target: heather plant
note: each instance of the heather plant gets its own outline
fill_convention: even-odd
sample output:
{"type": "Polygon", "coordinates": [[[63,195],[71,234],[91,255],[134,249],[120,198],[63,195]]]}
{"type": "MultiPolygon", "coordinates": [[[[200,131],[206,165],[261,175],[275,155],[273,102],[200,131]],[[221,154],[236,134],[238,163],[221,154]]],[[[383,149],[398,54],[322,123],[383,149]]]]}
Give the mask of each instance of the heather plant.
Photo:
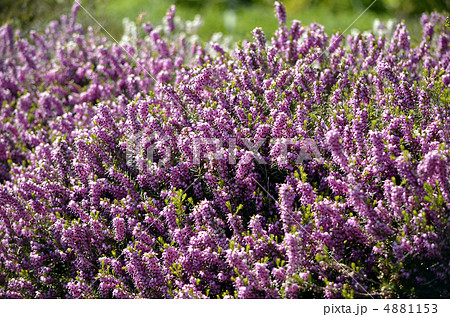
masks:
{"type": "Polygon", "coordinates": [[[392,35],[360,34],[356,35],[328,34],[319,24],[303,25],[299,20],[287,25],[285,5],[276,1],[275,10],[280,26],[269,39],[260,27],[253,30],[254,40],[239,42],[233,50],[214,42],[201,43],[175,20],[175,7],[168,10],[163,27],[129,24],[120,45],[76,25],[76,4],[71,15],[51,23],[44,34],[31,32],[27,37],[9,26],[1,27],[0,99],[0,298],[380,298],[449,297],[450,123],[450,30],[444,26],[444,17],[436,13],[422,16],[423,40],[413,46],[405,24],[397,24],[392,35]]]}

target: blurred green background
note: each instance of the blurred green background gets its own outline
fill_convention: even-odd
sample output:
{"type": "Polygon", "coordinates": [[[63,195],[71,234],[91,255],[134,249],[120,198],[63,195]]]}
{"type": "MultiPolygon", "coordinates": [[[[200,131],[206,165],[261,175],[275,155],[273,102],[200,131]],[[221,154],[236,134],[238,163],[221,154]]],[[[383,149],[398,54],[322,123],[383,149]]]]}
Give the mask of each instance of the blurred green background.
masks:
{"type": "MultiPolygon", "coordinates": [[[[120,37],[123,31],[122,18],[127,17],[133,20],[137,19],[143,11],[146,15],[141,17],[141,21],[149,21],[154,25],[160,24],[167,9],[171,4],[177,4],[177,15],[186,20],[193,20],[196,14],[200,14],[205,23],[198,33],[206,41],[214,32],[221,32],[226,35],[232,35],[236,40],[250,37],[250,31],[257,26],[262,27],[267,34],[271,34],[277,26],[277,21],[273,12],[273,0],[95,0],[83,0],[82,4],[114,37],[120,37]]],[[[325,25],[327,32],[344,31],[374,0],[284,0],[287,10],[289,20],[296,19],[300,20],[305,24],[316,22],[325,25]]],[[[73,0],[0,0],[0,24],[9,23],[26,31],[32,29],[43,30],[48,22],[58,18],[61,14],[70,12],[73,0]]],[[[369,10],[351,27],[361,30],[368,30],[372,28],[373,22],[377,18],[384,22],[390,19],[405,20],[409,28],[413,30],[418,28],[418,18],[422,12],[430,12],[436,10],[442,12],[448,12],[450,7],[450,0],[376,0],[369,10]]],[[[86,26],[91,25],[98,29],[94,21],[88,17],[86,13],[80,10],[78,21],[86,26]]]]}

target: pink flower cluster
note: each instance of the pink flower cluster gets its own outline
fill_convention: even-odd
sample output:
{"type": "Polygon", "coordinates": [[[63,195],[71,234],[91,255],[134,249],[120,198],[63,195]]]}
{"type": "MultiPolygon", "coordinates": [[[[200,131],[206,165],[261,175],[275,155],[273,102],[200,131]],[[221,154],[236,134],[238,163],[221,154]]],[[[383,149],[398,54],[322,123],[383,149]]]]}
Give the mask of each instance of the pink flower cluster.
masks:
{"type": "Polygon", "coordinates": [[[287,24],[285,6],[277,1],[274,8],[280,25],[270,40],[259,27],[253,31],[254,41],[244,41],[231,51],[217,43],[204,43],[191,36],[175,18],[175,7],[170,8],[165,18],[165,29],[146,24],[137,29],[137,36],[119,45],[76,23],[76,4],[71,15],[50,23],[44,33],[30,32],[29,36],[7,25],[0,27],[0,298],[336,298],[449,297],[450,264],[450,30],[444,26],[444,17],[436,13],[422,16],[423,36],[417,45],[412,43],[405,24],[398,24],[392,36],[327,34],[321,25],[287,24]],[[307,157],[299,162],[298,154],[307,151],[307,157]]]}

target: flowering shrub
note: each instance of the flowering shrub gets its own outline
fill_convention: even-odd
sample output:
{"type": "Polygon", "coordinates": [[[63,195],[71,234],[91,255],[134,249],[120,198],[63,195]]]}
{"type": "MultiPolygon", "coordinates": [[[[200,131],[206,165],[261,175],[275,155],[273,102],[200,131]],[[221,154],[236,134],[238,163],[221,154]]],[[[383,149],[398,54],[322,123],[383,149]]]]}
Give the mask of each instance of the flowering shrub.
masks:
{"type": "Polygon", "coordinates": [[[44,35],[33,32],[26,36],[6,25],[0,29],[0,132],[0,297],[5,298],[162,298],[449,297],[450,124],[450,32],[440,14],[422,15],[423,40],[413,46],[404,23],[398,24],[392,36],[326,34],[322,25],[303,26],[298,20],[288,26],[283,4],[275,3],[280,26],[269,42],[260,27],[253,31],[254,41],[244,41],[231,51],[216,43],[199,43],[184,24],[174,22],[175,7],[169,9],[163,27],[131,25],[120,46],[76,24],[76,4],[70,17],[50,23],[44,35]]]}

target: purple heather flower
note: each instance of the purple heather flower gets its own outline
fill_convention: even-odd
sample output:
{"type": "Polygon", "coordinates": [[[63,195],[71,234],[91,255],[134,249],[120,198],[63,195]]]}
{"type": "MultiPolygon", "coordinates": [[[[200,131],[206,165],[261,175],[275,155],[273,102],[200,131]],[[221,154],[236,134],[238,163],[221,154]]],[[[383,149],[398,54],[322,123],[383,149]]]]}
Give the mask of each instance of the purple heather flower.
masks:
{"type": "Polygon", "coordinates": [[[282,25],[286,23],[286,11],[285,7],[283,3],[278,1],[275,1],[274,5],[275,7],[275,12],[278,19],[279,25],[282,25]]]}

